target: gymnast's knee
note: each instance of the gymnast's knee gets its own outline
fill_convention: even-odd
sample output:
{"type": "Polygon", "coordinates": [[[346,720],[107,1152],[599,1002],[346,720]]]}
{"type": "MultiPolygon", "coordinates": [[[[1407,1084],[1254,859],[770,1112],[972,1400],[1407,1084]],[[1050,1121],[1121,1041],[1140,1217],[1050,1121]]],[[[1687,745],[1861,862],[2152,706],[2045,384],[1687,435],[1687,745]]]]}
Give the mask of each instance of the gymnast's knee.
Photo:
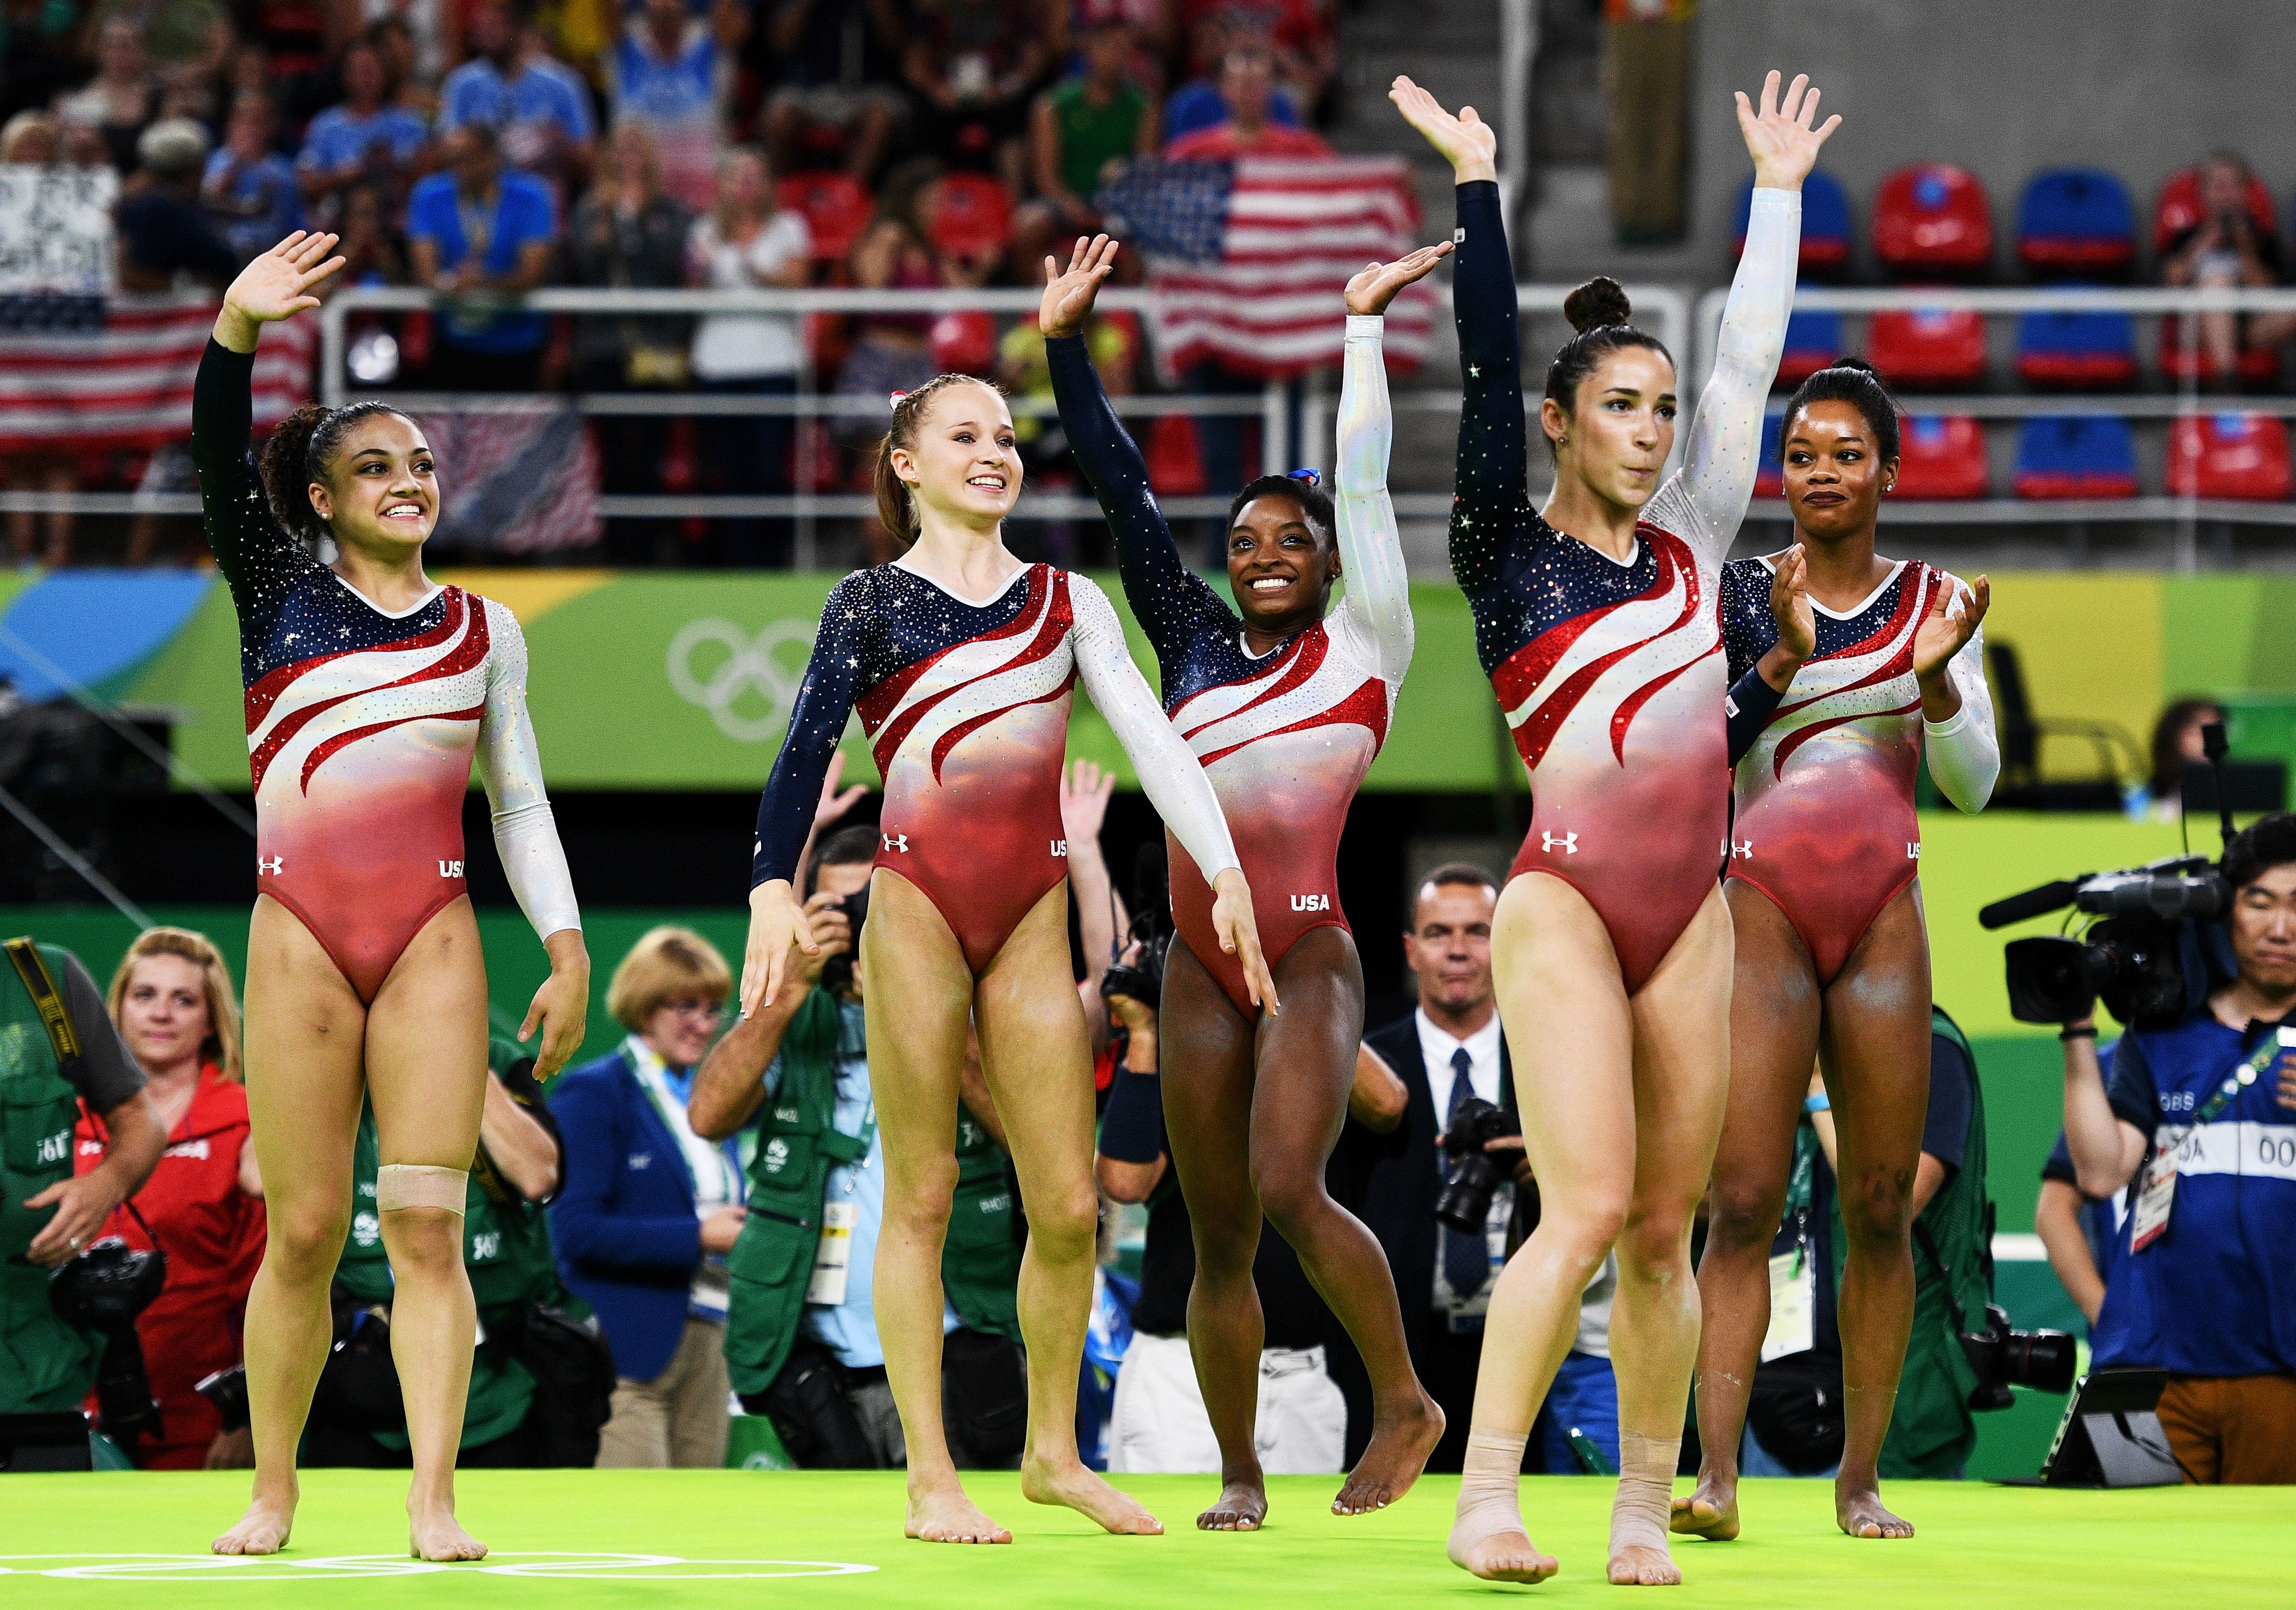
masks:
{"type": "Polygon", "coordinates": [[[1906,1171],[1878,1167],[1858,1171],[1855,1179],[1841,1181],[1840,1200],[1849,1254],[1889,1258],[1908,1254],[1912,1220],[1912,1174],[1906,1171]]]}
{"type": "Polygon", "coordinates": [[[1030,1240],[1039,1257],[1054,1263],[1092,1259],[1097,1251],[1098,1199],[1088,1177],[1082,1177],[1076,1186],[1039,1190],[1036,1197],[1024,1203],[1030,1240]]]}
{"type": "MultiPolygon", "coordinates": [[[[911,1233],[945,1227],[951,1214],[959,1171],[954,1154],[903,1164],[897,1173],[890,1169],[883,1210],[886,1224],[911,1233]]],[[[1033,1228],[1035,1214],[1031,1204],[1030,1218],[1033,1228]]]]}
{"type": "Polygon", "coordinates": [[[1251,1182],[1266,1218],[1288,1241],[1311,1228],[1333,1207],[1326,1189],[1320,1161],[1303,1158],[1254,1159],[1251,1167],[1251,1182]]]}
{"type": "Polygon", "coordinates": [[[1726,1254],[1766,1254],[1776,1234],[1784,1214],[1785,1192],[1784,1179],[1754,1181],[1724,1177],[1718,1170],[1712,1182],[1709,1202],[1708,1247],[1726,1254]]]}
{"type": "Polygon", "coordinates": [[[265,1261],[275,1277],[293,1281],[330,1279],[340,1255],[349,1227],[349,1204],[347,1193],[343,1200],[320,1203],[287,1202],[275,1196],[266,1203],[266,1237],[265,1261]]]}

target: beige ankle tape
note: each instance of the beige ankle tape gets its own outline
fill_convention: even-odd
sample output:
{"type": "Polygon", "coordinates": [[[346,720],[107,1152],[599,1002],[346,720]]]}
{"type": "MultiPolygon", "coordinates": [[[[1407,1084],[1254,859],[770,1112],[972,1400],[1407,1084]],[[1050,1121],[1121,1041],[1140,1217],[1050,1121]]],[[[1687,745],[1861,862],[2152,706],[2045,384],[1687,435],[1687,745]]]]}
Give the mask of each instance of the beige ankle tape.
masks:
{"type": "Polygon", "coordinates": [[[1620,1473],[1612,1514],[1610,1549],[1613,1559],[1627,1547],[1648,1547],[1667,1551],[1672,1486],[1680,1454],[1681,1437],[1660,1440],[1621,1428],[1620,1435],[1620,1473]]]}
{"type": "Polygon", "coordinates": [[[386,1213],[413,1208],[435,1208],[463,1215],[469,1171],[427,1165],[384,1165],[378,1171],[376,1194],[378,1212],[386,1213]]]}
{"type": "Polygon", "coordinates": [[[1510,1434],[1472,1428],[1465,1447],[1453,1534],[1454,1541],[1474,1541],[1495,1533],[1523,1530],[1519,1502],[1519,1484],[1528,1434],[1510,1434]]]}

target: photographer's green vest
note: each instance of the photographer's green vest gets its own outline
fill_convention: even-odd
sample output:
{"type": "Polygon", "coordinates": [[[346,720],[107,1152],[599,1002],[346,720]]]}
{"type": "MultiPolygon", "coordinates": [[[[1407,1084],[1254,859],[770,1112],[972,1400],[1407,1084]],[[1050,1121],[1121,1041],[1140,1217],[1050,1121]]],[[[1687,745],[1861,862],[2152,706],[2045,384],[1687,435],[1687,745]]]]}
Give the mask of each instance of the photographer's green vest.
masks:
{"type": "MultiPolygon", "coordinates": [[[[1881,1454],[1879,1474],[1891,1479],[1952,1478],[1959,1475],[1975,1446],[1977,1433],[1969,1402],[1981,1384],[1959,1339],[1963,1333],[1981,1330],[1990,1294],[1990,1205],[1987,1195],[1986,1129],[1981,1082],[1972,1077],[1970,1128],[1960,1168],[1918,1217],[1913,1232],[1915,1297],[1909,1341],[1891,1424],[1881,1454]]],[[[1848,1244],[1837,1189],[1831,1218],[1833,1274],[1838,1293],[1848,1244]]],[[[1957,1046],[1974,1071],[1976,1064],[1967,1040],[1949,1016],[1932,1008],[1932,1032],[1957,1046]]]]}
{"type": "MultiPolygon", "coordinates": [[[[481,1342],[474,1356],[461,1446],[477,1448],[515,1431],[527,1418],[536,1391],[534,1377],[507,1346],[489,1345],[489,1337],[513,1336],[525,1306],[533,1301],[586,1312],[558,1283],[545,1205],[525,1201],[496,1177],[481,1148],[466,1184],[463,1258],[480,1317],[481,1342]]],[[[335,1280],[361,1304],[389,1305],[394,1286],[376,1207],[379,1143],[371,1106],[363,1111],[355,1145],[353,1216],[335,1280]]],[[[530,1053],[498,1038],[489,1043],[489,1066],[498,1075],[530,1053]]],[[[405,1430],[371,1432],[376,1442],[396,1451],[408,1446],[405,1430]]]]}
{"type": "MultiPolygon", "coordinates": [[[[760,1394],[770,1387],[797,1340],[823,1222],[829,1176],[834,1165],[857,1163],[867,1155],[868,1140],[835,1130],[836,1057],[844,1018],[837,997],[816,989],[797,1011],[783,1038],[781,1081],[763,1116],[749,1175],[748,1214],[728,1262],[731,1290],[725,1349],[736,1393],[760,1394]]],[[[1003,1151],[960,1106],[956,1140],[959,1173],[941,1267],[947,1298],[964,1324],[973,1331],[1018,1339],[1016,1287],[1022,1248],[1003,1151]]]]}
{"type": "MultiPolygon", "coordinates": [[[[54,1036],[57,1027],[77,1051],[68,1018],[52,1026],[44,1017],[13,966],[0,965],[0,1412],[60,1412],[78,1408],[94,1385],[102,1356],[102,1339],[64,1324],[49,1301],[50,1271],[27,1262],[28,1248],[56,1209],[26,1209],[24,1201],[71,1177],[78,1093],[63,1074],[54,1036]]],[[[43,944],[36,948],[53,982],[65,975],[64,952],[43,944]]]]}

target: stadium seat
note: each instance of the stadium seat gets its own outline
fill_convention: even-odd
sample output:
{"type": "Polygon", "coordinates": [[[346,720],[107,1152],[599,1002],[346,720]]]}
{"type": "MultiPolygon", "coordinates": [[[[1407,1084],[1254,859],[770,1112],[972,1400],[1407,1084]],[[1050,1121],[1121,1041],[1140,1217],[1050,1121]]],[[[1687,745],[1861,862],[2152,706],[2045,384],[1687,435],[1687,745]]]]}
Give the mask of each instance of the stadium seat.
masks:
{"type": "Polygon", "coordinates": [[[1990,268],[1993,243],[1989,201],[1981,183],[1970,171],[1950,164],[1920,164],[1898,169],[1883,179],[1874,205],[1872,226],[1875,256],[1885,268],[1897,274],[1964,277],[1981,274],[1990,268]]]}
{"type": "Polygon", "coordinates": [[[2013,487],[2018,497],[2034,500],[2130,498],[2139,491],[2134,437],[2128,421],[2120,417],[2046,416],[2027,419],[2020,432],[2013,487]]]}
{"type": "Polygon", "coordinates": [[[2021,315],[2017,328],[2017,373],[2029,384],[2052,389],[2105,388],[2128,386],[2136,377],[2134,319],[2128,313],[2052,310],[2021,315]]]}
{"type": "Polygon", "coordinates": [[[1972,310],[1888,309],[1874,314],[1869,325],[1866,356],[1884,378],[1894,383],[1916,387],[1968,386],[1983,382],[1989,360],[1984,316],[1972,310]]]}
{"type": "MultiPolygon", "coordinates": [[[[2164,380],[2178,383],[2192,381],[2206,385],[2222,379],[2205,344],[2196,344],[2189,356],[2184,346],[2182,320],[2175,315],[2163,315],[2160,323],[2160,365],[2164,380]]],[[[2280,353],[2274,347],[2243,347],[2236,356],[2234,381],[2251,388],[2268,387],[2278,378],[2281,367],[2280,353]]]]}
{"type": "Polygon", "coordinates": [[[1194,419],[1180,413],[1157,415],[1148,431],[1144,454],[1152,487],[1161,496],[1201,495],[1210,489],[1202,458],[1201,442],[1194,419]]]}
{"type": "MultiPolygon", "coordinates": [[[[1853,247],[1852,216],[1848,194],[1839,180],[1821,169],[1812,171],[1805,179],[1802,193],[1799,266],[1803,274],[1823,278],[1837,273],[1848,265],[1853,247]]],[[[1737,200],[1734,231],[1733,260],[1742,254],[1753,188],[1751,176],[1742,188],[1737,200]]]]}
{"type": "Polygon", "coordinates": [[[2044,170],[2030,179],[2021,200],[2017,225],[2017,249],[2021,261],[2038,274],[2052,275],[2109,275],[2124,272],[2134,257],[2135,235],[2133,204],[2126,186],[2117,176],[2097,168],[2066,168],[2044,170]]]}
{"type": "Polygon", "coordinates": [[[780,180],[775,188],[778,205],[804,216],[811,235],[811,256],[817,264],[840,260],[871,220],[874,204],[869,193],[857,179],[846,173],[802,173],[780,180]]]}
{"type": "MultiPolygon", "coordinates": [[[[2203,208],[2198,167],[2181,169],[2165,180],[2157,200],[2152,230],[2155,254],[2168,255],[2173,241],[2202,222],[2203,208]]],[[[2244,198],[2251,218],[2260,232],[2277,235],[2278,230],[2273,198],[2261,180],[2252,176],[2244,198]]]]}
{"type": "Polygon", "coordinates": [[[1967,416],[1915,416],[1905,420],[1896,497],[1915,501],[1970,500],[1986,497],[1989,490],[1989,470],[1983,429],[1976,419],[1967,416]]]}
{"type": "Polygon", "coordinates": [[[1831,311],[1796,311],[1790,315],[1784,346],[1774,384],[1781,388],[1791,388],[1830,364],[1844,351],[1841,315],[1831,311]]]}
{"type": "Polygon", "coordinates": [[[998,180],[982,174],[958,171],[938,180],[928,218],[927,233],[932,244],[939,250],[959,257],[983,257],[1001,252],[1011,239],[1013,203],[1010,193],[998,180]]]}
{"type": "Polygon", "coordinates": [[[2290,497],[2293,482],[2287,432],[2283,421],[2272,415],[2234,412],[2177,420],[2169,429],[2166,483],[2171,494],[2241,501],[2284,501],[2290,497]]]}
{"type": "Polygon", "coordinates": [[[966,374],[986,379],[995,378],[997,363],[997,332],[995,319],[988,314],[976,309],[942,313],[931,326],[927,342],[932,364],[938,372],[966,374]]]}
{"type": "Polygon", "coordinates": [[[1754,497],[1773,498],[1783,496],[1782,434],[1784,416],[1783,406],[1766,413],[1763,422],[1754,497]]]}

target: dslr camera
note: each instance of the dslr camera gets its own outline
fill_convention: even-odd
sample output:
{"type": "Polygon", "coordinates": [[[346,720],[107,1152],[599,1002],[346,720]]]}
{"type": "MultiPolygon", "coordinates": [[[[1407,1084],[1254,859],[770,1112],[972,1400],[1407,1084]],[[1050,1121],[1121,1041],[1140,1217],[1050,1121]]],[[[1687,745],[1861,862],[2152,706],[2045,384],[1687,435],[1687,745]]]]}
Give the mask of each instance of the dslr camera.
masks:
{"type": "Polygon", "coordinates": [[[2059,1395],[2070,1391],[2077,1366],[2076,1341],[2068,1333],[2055,1330],[2018,1331],[2013,1328],[2006,1312],[1997,1304],[1987,1304],[1983,1330],[1960,1336],[1963,1349],[1980,1384],[1971,1394],[1969,1408],[1980,1411],[2007,1409],[2013,1405],[2013,1385],[2022,1385],[2059,1395]]]}
{"type": "Polygon", "coordinates": [[[1490,1141],[1522,1133],[1517,1118],[1502,1107],[1475,1096],[1464,1100],[1441,1140],[1444,1151],[1456,1168],[1439,1193],[1433,1211],[1439,1221],[1462,1233],[1480,1235],[1485,1230],[1495,1189],[1512,1177],[1512,1171],[1495,1161],[1486,1149],[1490,1141]]]}
{"type": "Polygon", "coordinates": [[[1133,963],[1112,963],[1103,975],[1100,990],[1103,1001],[1124,995],[1155,1009],[1160,1006],[1165,964],[1175,930],[1169,910],[1167,869],[1160,843],[1144,843],[1136,862],[1135,887],[1128,940],[1139,944],[1138,955],[1133,963]]]}
{"type": "Polygon", "coordinates": [[[102,1430],[115,1440],[129,1447],[139,1435],[159,1434],[160,1423],[135,1321],[160,1292],[166,1281],[166,1260],[163,1252],[132,1250],[121,1237],[102,1237],[51,1275],[47,1290],[52,1309],[67,1325],[102,1336],[104,1344],[95,1385],[102,1430]]]}
{"type": "Polygon", "coordinates": [[[849,925],[850,943],[847,951],[830,956],[824,964],[818,986],[832,996],[843,998],[852,987],[862,929],[867,915],[870,895],[865,884],[862,888],[843,897],[833,909],[842,911],[849,925]]]}

